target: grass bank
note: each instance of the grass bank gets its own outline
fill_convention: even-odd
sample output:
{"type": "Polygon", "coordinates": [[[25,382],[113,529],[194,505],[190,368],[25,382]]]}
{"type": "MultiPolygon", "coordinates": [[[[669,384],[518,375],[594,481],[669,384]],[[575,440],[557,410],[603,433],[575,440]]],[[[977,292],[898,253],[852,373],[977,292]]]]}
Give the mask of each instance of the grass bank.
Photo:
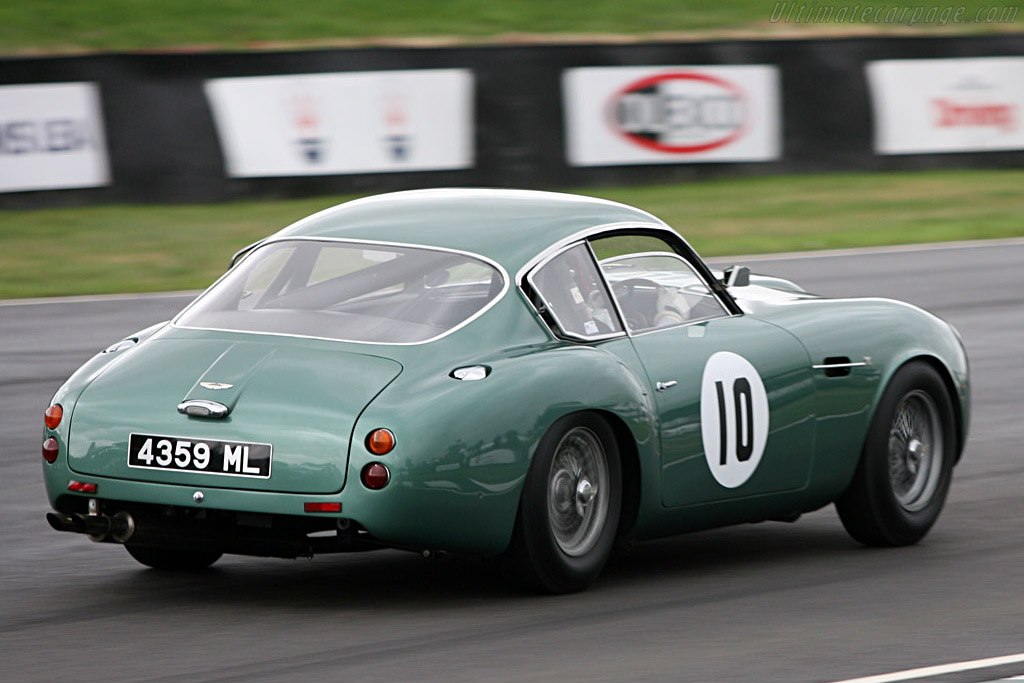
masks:
{"type": "Polygon", "coordinates": [[[180,49],[226,49],[339,44],[344,41],[390,42],[427,37],[448,37],[455,40],[524,40],[526,35],[577,40],[610,34],[650,38],[695,34],[793,35],[922,31],[969,33],[1021,30],[1024,18],[1019,1],[965,0],[954,6],[943,0],[891,0],[873,5],[830,1],[776,0],[593,0],[583,3],[573,0],[504,0],[495,3],[478,0],[391,0],[305,0],[302,4],[243,0],[162,0],[153,3],[136,0],[14,0],[0,4],[0,53],[180,49]],[[964,8],[959,17],[951,11],[964,8]]]}
{"type": "MultiPolygon", "coordinates": [[[[1020,236],[1024,235],[1024,169],[867,174],[846,174],[745,178],[672,185],[586,189],[577,191],[635,205],[660,217],[681,232],[702,255],[707,256],[1020,236]]],[[[0,212],[0,298],[196,289],[205,287],[224,270],[231,255],[240,248],[304,216],[353,197],[349,195],[275,201],[265,200],[189,206],[112,206],[0,212]]]]}

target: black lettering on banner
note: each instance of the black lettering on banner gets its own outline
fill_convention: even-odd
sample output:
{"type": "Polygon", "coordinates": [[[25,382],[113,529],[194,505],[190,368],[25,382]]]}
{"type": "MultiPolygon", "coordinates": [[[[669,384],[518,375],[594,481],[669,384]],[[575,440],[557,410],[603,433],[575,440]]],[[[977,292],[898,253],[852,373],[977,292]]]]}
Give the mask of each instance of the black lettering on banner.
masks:
{"type": "MultiPolygon", "coordinates": [[[[732,390],[734,402],[736,457],[739,462],[747,462],[753,454],[754,435],[753,414],[753,400],[750,382],[744,377],[739,377],[733,383],[732,390]]],[[[728,429],[724,383],[719,380],[715,382],[717,394],[719,413],[720,453],[720,465],[724,466],[728,463],[727,440],[728,429]]]]}
{"type": "Polygon", "coordinates": [[[35,123],[30,121],[13,121],[0,124],[0,153],[16,155],[34,152],[38,150],[38,143],[35,123]]]}
{"type": "Polygon", "coordinates": [[[0,121],[0,154],[15,155],[42,153],[76,152],[85,148],[95,146],[88,120],[65,119],[0,121]]]}
{"type": "Polygon", "coordinates": [[[69,119],[56,119],[45,122],[46,151],[51,152],[73,151],[77,148],[82,146],[78,141],[77,130],[76,132],[75,122],[69,119]]]}

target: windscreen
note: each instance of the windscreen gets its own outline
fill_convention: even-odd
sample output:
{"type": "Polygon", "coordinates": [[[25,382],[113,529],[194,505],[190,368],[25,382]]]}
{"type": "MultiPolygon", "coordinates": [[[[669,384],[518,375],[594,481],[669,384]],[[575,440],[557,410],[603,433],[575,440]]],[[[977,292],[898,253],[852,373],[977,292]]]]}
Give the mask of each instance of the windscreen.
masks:
{"type": "Polygon", "coordinates": [[[266,244],[252,252],[176,320],[177,326],[303,336],[371,343],[417,343],[437,338],[473,317],[504,290],[504,276],[490,264],[466,254],[425,248],[332,241],[290,240],[266,244]]]}

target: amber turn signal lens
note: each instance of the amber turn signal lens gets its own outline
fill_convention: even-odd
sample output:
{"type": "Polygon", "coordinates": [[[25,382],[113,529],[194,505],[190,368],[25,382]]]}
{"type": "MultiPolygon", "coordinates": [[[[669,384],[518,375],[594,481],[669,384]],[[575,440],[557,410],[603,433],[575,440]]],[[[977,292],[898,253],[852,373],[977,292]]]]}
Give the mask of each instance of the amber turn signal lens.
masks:
{"type": "Polygon", "coordinates": [[[61,404],[54,404],[46,409],[44,416],[44,422],[47,428],[51,429],[56,429],[59,425],[62,419],[63,411],[61,404]]]}
{"type": "Polygon", "coordinates": [[[379,428],[370,433],[366,440],[366,447],[371,453],[381,456],[391,452],[395,446],[395,439],[394,435],[390,430],[383,428],[379,428]]]}

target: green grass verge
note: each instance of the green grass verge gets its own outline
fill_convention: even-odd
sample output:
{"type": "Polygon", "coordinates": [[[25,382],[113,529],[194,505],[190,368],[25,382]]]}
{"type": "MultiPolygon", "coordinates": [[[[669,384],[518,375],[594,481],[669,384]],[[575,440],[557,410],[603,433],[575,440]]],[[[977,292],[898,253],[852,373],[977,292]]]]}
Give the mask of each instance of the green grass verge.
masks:
{"type": "Polygon", "coordinates": [[[11,0],[0,4],[0,51],[45,51],[162,49],[189,46],[207,49],[263,46],[267,44],[328,44],[332,41],[437,36],[489,39],[511,33],[548,34],[627,34],[647,36],[677,32],[727,32],[800,34],[841,31],[874,32],[917,30],[980,32],[1019,30],[1024,23],[1019,1],[963,0],[954,6],[943,0],[893,0],[873,4],[794,0],[594,0],[503,0],[497,3],[480,0],[391,0],[306,0],[300,4],[243,0],[11,0]],[[843,22],[821,23],[821,12],[841,10],[846,5],[857,5],[859,14],[843,13],[843,22]],[[965,7],[959,22],[940,12],[947,7],[965,7]],[[923,12],[912,26],[913,10],[888,15],[890,10],[919,7],[923,12]],[[998,9],[991,22],[977,10],[998,9]],[[800,12],[800,7],[816,12],[817,21],[800,12]],[[929,24],[926,13],[931,7],[939,10],[929,24]],[[864,16],[865,8],[879,15],[864,16]]]}
{"type": "MultiPolygon", "coordinates": [[[[656,186],[582,189],[578,192],[620,201],[648,210],[679,230],[704,257],[709,256],[1018,236],[1024,235],[1024,170],[986,170],[764,177],[656,186]]],[[[0,212],[0,298],[196,289],[205,287],[223,271],[234,251],[308,214],[352,197],[339,196],[277,201],[264,200],[188,206],[112,206],[0,212]]]]}

